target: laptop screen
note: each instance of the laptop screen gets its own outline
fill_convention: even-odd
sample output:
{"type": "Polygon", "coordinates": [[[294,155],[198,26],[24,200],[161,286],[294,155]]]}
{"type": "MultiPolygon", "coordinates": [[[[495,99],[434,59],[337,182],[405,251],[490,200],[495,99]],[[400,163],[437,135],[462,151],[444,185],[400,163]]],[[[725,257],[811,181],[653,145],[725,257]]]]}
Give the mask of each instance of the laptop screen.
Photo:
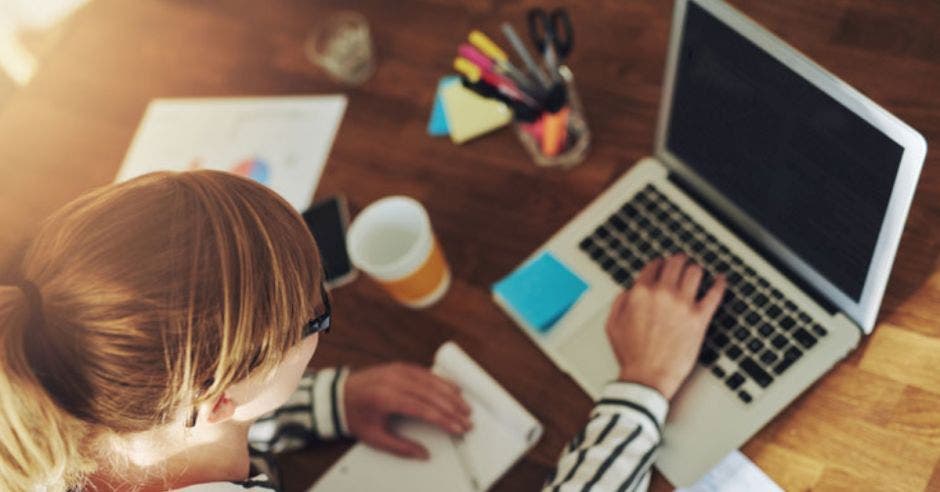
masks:
{"type": "Polygon", "coordinates": [[[675,76],[674,93],[668,123],[667,148],[728,199],[851,298],[859,302],[904,148],[693,2],[688,2],[675,76]]]}

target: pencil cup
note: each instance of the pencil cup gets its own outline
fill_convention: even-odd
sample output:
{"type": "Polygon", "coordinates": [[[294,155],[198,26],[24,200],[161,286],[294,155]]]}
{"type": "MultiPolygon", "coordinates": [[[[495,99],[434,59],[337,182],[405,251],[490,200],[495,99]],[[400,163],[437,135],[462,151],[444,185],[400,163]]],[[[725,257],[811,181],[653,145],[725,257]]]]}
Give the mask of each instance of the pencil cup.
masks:
{"type": "Polygon", "coordinates": [[[554,113],[543,113],[541,118],[531,123],[515,121],[514,130],[522,145],[537,165],[548,167],[570,168],[582,162],[586,157],[590,146],[591,134],[585,118],[582,105],[574,83],[573,74],[565,65],[558,69],[562,76],[566,93],[566,105],[554,113]]]}
{"type": "Polygon", "coordinates": [[[361,270],[365,272],[397,301],[409,307],[416,308],[427,307],[439,300],[446,292],[450,284],[451,273],[438,242],[433,232],[427,212],[419,202],[406,196],[393,196],[381,199],[369,205],[355,219],[347,232],[347,242],[351,261],[361,270]]]}

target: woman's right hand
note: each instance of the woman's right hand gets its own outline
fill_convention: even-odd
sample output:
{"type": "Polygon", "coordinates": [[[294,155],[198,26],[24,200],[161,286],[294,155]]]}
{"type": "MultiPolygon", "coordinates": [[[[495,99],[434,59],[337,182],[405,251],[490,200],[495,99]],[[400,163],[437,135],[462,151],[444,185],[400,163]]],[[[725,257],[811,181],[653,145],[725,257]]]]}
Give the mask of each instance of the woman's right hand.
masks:
{"type": "Polygon", "coordinates": [[[403,363],[391,363],[354,371],[347,378],[344,393],[344,406],[349,432],[364,443],[400,456],[423,459],[429,458],[428,451],[420,444],[395,433],[391,425],[393,417],[400,416],[415,418],[436,426],[452,435],[460,435],[471,429],[470,407],[463,398],[459,387],[454,383],[437,376],[427,369],[416,365],[403,363]]]}
{"type": "Polygon", "coordinates": [[[631,289],[622,293],[613,304],[606,325],[606,331],[621,368],[619,376],[621,380],[639,383],[656,389],[670,400],[693,368],[708,325],[722,298],[726,283],[721,275],[699,301],[695,298],[703,276],[702,267],[688,261],[688,257],[680,253],[665,260],[657,259],[649,262],[638,275],[631,289]]]}

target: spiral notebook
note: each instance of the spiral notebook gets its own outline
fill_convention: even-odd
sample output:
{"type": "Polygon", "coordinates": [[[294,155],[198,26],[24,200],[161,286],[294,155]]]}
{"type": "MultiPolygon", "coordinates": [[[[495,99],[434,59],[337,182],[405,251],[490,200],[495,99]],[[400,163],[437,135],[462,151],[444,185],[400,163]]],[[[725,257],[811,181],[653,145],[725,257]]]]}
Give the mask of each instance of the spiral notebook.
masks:
{"type": "Polygon", "coordinates": [[[438,348],[432,369],[434,373],[456,382],[463,389],[463,395],[472,409],[473,429],[460,438],[455,438],[432,426],[413,420],[402,420],[396,429],[399,433],[423,444],[432,456],[426,461],[400,458],[359,443],[343,456],[309,491],[314,492],[356,491],[419,492],[438,492],[442,490],[457,492],[479,492],[487,490],[539,441],[543,430],[541,423],[452,341],[438,348]]]}

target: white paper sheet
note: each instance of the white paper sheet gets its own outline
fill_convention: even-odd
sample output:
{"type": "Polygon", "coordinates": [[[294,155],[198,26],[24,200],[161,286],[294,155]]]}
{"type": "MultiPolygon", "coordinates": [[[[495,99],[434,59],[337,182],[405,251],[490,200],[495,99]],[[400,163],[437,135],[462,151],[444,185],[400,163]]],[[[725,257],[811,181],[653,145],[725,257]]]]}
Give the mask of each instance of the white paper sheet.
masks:
{"type": "Polygon", "coordinates": [[[758,467],[739,451],[735,450],[731,453],[696,483],[690,487],[676,489],[676,492],[783,492],[780,487],[758,467]]]}
{"type": "Polygon", "coordinates": [[[376,491],[399,492],[439,492],[444,489],[455,492],[476,492],[466,475],[455,448],[446,434],[426,424],[408,419],[396,427],[396,431],[407,438],[419,442],[430,451],[430,459],[425,461],[397,457],[388,453],[358,443],[311,488],[310,492],[369,492],[376,491]]]}
{"type": "Polygon", "coordinates": [[[433,372],[455,382],[461,387],[464,397],[472,408],[473,429],[456,442],[458,450],[478,490],[485,490],[492,486],[526,451],[538,441],[542,433],[542,426],[533,416],[472,359],[453,342],[442,344],[436,354],[433,372]]]}
{"type": "Polygon", "coordinates": [[[148,106],[116,180],[121,181],[157,170],[215,169],[228,171],[251,177],[275,190],[300,212],[309,206],[346,107],[346,97],[341,95],[316,96],[245,98],[155,99],[148,106]]]}

